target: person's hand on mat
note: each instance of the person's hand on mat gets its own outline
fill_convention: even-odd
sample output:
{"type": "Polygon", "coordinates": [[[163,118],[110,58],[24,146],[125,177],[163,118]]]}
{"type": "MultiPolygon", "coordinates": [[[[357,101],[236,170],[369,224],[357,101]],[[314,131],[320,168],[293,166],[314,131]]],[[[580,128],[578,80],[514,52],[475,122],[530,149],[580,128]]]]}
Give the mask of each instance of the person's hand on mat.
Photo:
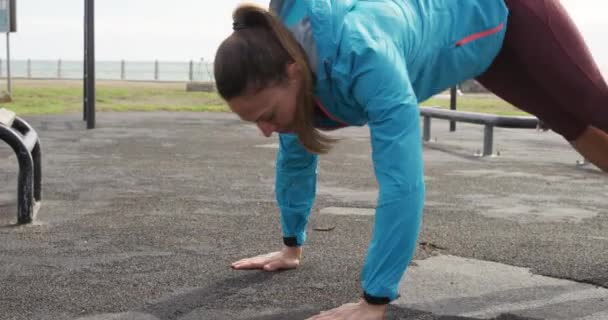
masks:
{"type": "Polygon", "coordinates": [[[384,315],[387,307],[387,305],[374,305],[368,304],[365,300],[361,299],[358,303],[353,303],[345,304],[340,307],[330,310],[321,312],[321,313],[306,320],[376,320],[380,320],[384,319],[384,315]]]}
{"type": "Polygon", "coordinates": [[[276,271],[280,270],[293,269],[299,267],[302,251],[302,247],[286,247],[279,251],[270,253],[240,260],[231,264],[232,268],[244,270],[249,269],[262,269],[266,271],[276,271]]]}

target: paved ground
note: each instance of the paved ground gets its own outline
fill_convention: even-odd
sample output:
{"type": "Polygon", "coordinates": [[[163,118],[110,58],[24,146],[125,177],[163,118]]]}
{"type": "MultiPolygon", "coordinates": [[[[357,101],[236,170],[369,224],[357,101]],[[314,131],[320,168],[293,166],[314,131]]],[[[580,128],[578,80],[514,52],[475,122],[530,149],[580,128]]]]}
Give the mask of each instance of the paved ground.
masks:
{"type": "MultiPolygon", "coordinates": [[[[16,162],[8,147],[0,148],[0,173],[5,184],[0,187],[0,319],[156,320],[161,319],[302,319],[317,312],[356,299],[360,293],[359,274],[369,236],[376,193],[369,155],[368,135],[365,128],[348,129],[337,133],[344,140],[320,163],[318,196],[301,269],[274,274],[234,271],[228,267],[233,260],[280,247],[280,230],[272,191],[276,140],[263,138],[254,128],[227,114],[165,113],[100,114],[96,131],[86,131],[79,115],[27,117],[43,138],[44,202],[34,225],[16,226],[16,162]]],[[[427,201],[419,249],[401,288],[401,298],[390,307],[389,319],[608,319],[608,177],[592,167],[576,167],[578,156],[556,134],[524,130],[498,130],[495,134],[498,157],[480,159],[473,155],[482,145],[482,127],[460,124],[457,133],[447,133],[447,122],[435,121],[433,135],[438,140],[425,146],[427,201]]]]}

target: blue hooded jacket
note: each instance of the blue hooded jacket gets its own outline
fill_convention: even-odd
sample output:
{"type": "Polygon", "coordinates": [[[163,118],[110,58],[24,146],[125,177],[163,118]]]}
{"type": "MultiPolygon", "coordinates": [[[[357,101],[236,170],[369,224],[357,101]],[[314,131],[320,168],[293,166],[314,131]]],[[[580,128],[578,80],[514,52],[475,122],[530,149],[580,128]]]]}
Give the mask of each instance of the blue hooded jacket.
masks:
{"type": "MultiPolygon", "coordinates": [[[[379,193],[372,236],[362,273],[362,287],[366,296],[387,301],[396,300],[399,283],[415,251],[420,227],[425,193],[421,136],[418,104],[444,89],[481,74],[488,68],[500,50],[506,29],[508,10],[503,0],[283,0],[272,0],[269,6],[292,31],[309,56],[317,80],[315,93],[329,121],[336,126],[368,126],[370,130],[373,166],[379,188],[379,193]]],[[[283,234],[286,244],[302,245],[306,239],[306,227],[316,192],[316,173],[318,157],[306,151],[293,134],[280,134],[280,147],[277,155],[275,192],[280,210],[283,234]]]]}

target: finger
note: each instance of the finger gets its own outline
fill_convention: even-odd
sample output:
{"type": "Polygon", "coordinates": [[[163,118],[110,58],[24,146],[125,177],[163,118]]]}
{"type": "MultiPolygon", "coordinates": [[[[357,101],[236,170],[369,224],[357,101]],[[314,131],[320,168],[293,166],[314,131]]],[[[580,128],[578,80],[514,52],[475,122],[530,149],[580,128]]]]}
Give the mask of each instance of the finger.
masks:
{"type": "Polygon", "coordinates": [[[237,265],[242,263],[243,261],[244,260],[241,260],[231,263],[232,268],[233,267],[237,265]]]}
{"type": "Polygon", "coordinates": [[[273,254],[264,254],[266,255],[261,255],[253,257],[245,258],[232,263],[232,265],[241,264],[247,262],[249,262],[259,260],[263,260],[268,258],[273,254]]]}
{"type": "Polygon", "coordinates": [[[336,313],[338,310],[338,308],[336,308],[332,309],[323,311],[320,312],[321,315],[330,315],[336,313]]]}
{"type": "Polygon", "coordinates": [[[312,319],[316,320],[320,320],[333,319],[333,317],[338,311],[337,307],[336,309],[334,309],[322,311],[317,315],[312,318],[312,319]]]}
{"type": "Polygon", "coordinates": [[[272,261],[264,265],[263,268],[266,271],[270,271],[270,272],[279,270],[285,268],[285,263],[281,260],[275,260],[277,261],[272,261]]]}
{"type": "Polygon", "coordinates": [[[325,314],[319,314],[317,315],[316,315],[305,320],[326,320],[327,318],[325,314]]]}
{"type": "Polygon", "coordinates": [[[278,260],[269,261],[268,260],[264,266],[264,270],[269,271],[275,271],[280,270],[293,269],[297,267],[297,262],[295,261],[282,259],[278,259],[278,260]]]}
{"type": "Polygon", "coordinates": [[[251,258],[241,260],[233,264],[233,267],[239,269],[243,268],[252,269],[259,269],[263,267],[268,261],[270,259],[271,259],[270,255],[262,255],[264,256],[259,256],[251,258]]]}
{"type": "Polygon", "coordinates": [[[318,314],[312,317],[305,319],[308,320],[321,320],[326,316],[334,311],[336,309],[330,309],[332,310],[328,310],[322,311],[318,314]]]}
{"type": "Polygon", "coordinates": [[[243,263],[233,267],[233,269],[241,270],[258,269],[262,269],[264,265],[265,264],[255,263],[243,263]]]}
{"type": "Polygon", "coordinates": [[[262,261],[243,261],[243,262],[236,264],[232,267],[235,269],[260,269],[264,266],[264,262],[262,261]]]}
{"type": "Polygon", "coordinates": [[[251,260],[251,258],[245,258],[247,259],[242,259],[232,263],[233,267],[235,265],[241,264],[245,262],[247,262],[251,260]]]}
{"type": "Polygon", "coordinates": [[[338,319],[340,318],[335,318],[337,317],[333,314],[321,314],[316,316],[312,319],[317,320],[327,320],[338,319]]]}

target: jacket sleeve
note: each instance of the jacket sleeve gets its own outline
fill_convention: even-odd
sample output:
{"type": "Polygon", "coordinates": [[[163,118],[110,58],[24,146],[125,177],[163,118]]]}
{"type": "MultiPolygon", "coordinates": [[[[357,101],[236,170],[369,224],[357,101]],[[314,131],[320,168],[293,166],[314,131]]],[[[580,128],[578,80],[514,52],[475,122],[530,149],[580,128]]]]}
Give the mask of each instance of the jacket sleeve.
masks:
{"type": "MultiPolygon", "coordinates": [[[[310,153],[302,146],[296,134],[279,134],[279,149],[276,161],[275,194],[281,214],[281,221],[284,245],[291,246],[302,246],[306,239],[306,228],[311,210],[315,199],[316,189],[318,156],[310,153]]],[[[277,15],[288,28],[302,15],[302,4],[294,0],[271,0],[268,8],[277,15]]]]}
{"type": "Polygon", "coordinates": [[[298,138],[295,134],[279,134],[279,150],[277,155],[276,164],[275,193],[277,201],[281,214],[281,220],[284,244],[288,246],[300,246],[306,241],[306,227],[310,213],[315,199],[316,189],[318,156],[307,151],[301,144],[298,138]]]}
{"type": "Polygon", "coordinates": [[[371,135],[372,158],[379,191],[372,236],[362,273],[362,284],[365,297],[369,302],[386,303],[397,298],[398,285],[407,267],[415,252],[421,221],[425,191],[423,171],[422,144],[418,103],[409,80],[405,61],[398,49],[391,43],[378,40],[374,45],[369,46],[353,58],[351,80],[354,99],[365,108],[371,135]]]}

